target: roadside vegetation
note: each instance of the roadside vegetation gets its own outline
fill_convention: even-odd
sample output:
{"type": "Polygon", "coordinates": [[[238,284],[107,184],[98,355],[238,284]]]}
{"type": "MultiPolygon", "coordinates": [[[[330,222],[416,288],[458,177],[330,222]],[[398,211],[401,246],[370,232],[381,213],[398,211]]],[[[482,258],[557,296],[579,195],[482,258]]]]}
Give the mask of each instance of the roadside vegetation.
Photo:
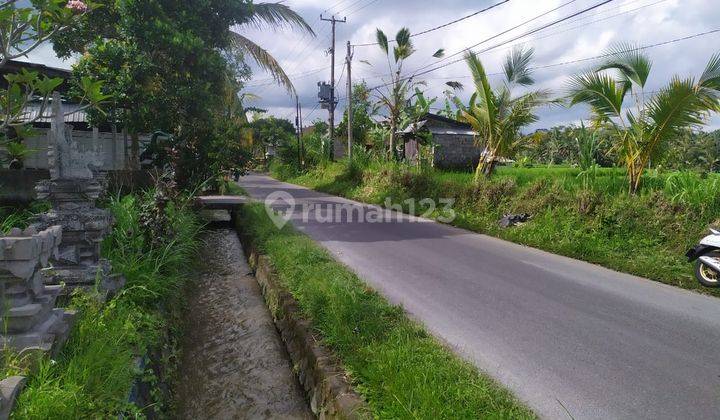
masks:
{"type": "Polygon", "coordinates": [[[485,66],[477,55],[467,52],[465,59],[474,88],[467,103],[459,95],[464,86],[456,82],[447,83],[445,106],[438,114],[471,126],[480,155],[479,159],[456,171],[437,169],[432,159],[436,145],[430,133],[419,124],[437,98],[426,98],[420,88],[414,93],[401,90],[395,103],[405,104],[400,111],[388,105],[383,94],[378,94],[374,101],[364,85],[358,85],[352,107],[362,124],[352,130],[356,142],[351,161],[331,162],[314,149],[328,141],[319,122],[303,136],[304,157],[297,160],[297,147],[289,135],[269,168],[275,178],[368,203],[402,205],[406,211],[435,218],[444,214],[424,208],[410,209],[404,200],[429,198],[435,200],[454,199],[454,225],[685,288],[700,289],[683,254],[705,234],[709,226],[720,222],[720,132],[702,132],[703,126],[720,108],[720,54],[713,55],[696,78],[675,76],[656,92],[645,89],[652,73],[652,61],[639,47],[621,43],[607,50],[602,61],[577,75],[569,75],[565,93],[529,89],[533,84],[532,49],[512,49],[503,63],[501,82],[491,84],[485,66]],[[537,111],[542,106],[573,106],[583,104],[590,111],[587,120],[575,125],[556,127],[527,133],[529,126],[539,121],[537,111]],[[416,141],[417,153],[386,153],[388,145],[393,146],[395,130],[416,141]],[[500,228],[499,220],[509,214],[529,214],[529,221],[513,228],[500,228]],[[392,114],[397,113],[398,126],[393,128],[392,114]],[[380,118],[383,113],[391,116],[389,123],[380,118]]]}
{"type": "MultiPolygon", "coordinates": [[[[499,167],[491,178],[474,182],[471,172],[446,172],[430,169],[420,169],[393,162],[372,162],[365,165],[343,161],[323,164],[301,174],[292,174],[292,169],[282,164],[273,165],[270,172],[279,179],[364,202],[382,205],[387,203],[404,205],[406,211],[411,210],[403,201],[410,198],[455,199],[454,209],[457,215],[453,225],[612,268],[688,289],[701,289],[684,254],[707,230],[708,226],[720,222],[720,174],[700,175],[693,172],[650,171],[644,175],[642,187],[635,196],[627,192],[627,179],[621,168],[599,168],[589,183],[585,183],[578,168],[556,166],[531,168],[499,167]],[[529,213],[532,217],[527,223],[508,229],[501,228],[498,223],[503,214],[529,213]]],[[[426,216],[436,217],[444,215],[436,211],[426,216]]],[[[427,209],[417,208],[416,214],[424,214],[427,209]]]]}
{"type": "Polygon", "coordinates": [[[164,224],[173,227],[172,233],[158,241],[149,237],[149,230],[143,227],[147,218],[142,211],[153,206],[153,195],[149,193],[142,196],[129,196],[113,200],[109,206],[116,220],[114,231],[104,244],[105,255],[111,260],[114,269],[126,277],[126,286],[105,305],[91,293],[76,292],[70,306],[79,312],[70,338],[56,359],[43,359],[34,371],[26,372],[17,356],[5,352],[2,374],[29,374],[28,383],[20,396],[13,414],[13,418],[102,418],[122,416],[136,417],[152,413],[172,413],[172,398],[162,391],[173,378],[176,360],[176,342],[179,336],[179,316],[182,310],[182,289],[189,276],[188,263],[193,260],[198,243],[197,238],[201,226],[195,216],[182,202],[170,203],[165,210],[164,224]],[[135,381],[142,381],[150,386],[151,407],[140,407],[130,401],[130,391],[135,381]]]}
{"type": "Polygon", "coordinates": [[[533,414],[493,380],[459,358],[406,316],[401,308],[391,305],[310,239],[289,227],[279,230],[268,217],[262,203],[243,206],[237,222],[243,232],[249,234],[256,246],[270,258],[279,275],[281,281],[291,292],[323,341],[340,359],[356,388],[368,402],[376,418],[534,418],[533,414]]]}

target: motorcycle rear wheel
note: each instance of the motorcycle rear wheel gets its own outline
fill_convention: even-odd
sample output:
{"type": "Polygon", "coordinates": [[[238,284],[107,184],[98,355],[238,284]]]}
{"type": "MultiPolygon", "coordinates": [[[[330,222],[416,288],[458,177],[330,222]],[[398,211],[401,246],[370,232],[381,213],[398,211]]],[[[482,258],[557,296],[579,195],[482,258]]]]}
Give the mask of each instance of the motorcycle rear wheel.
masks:
{"type": "MultiPolygon", "coordinates": [[[[711,268],[702,262],[703,261],[697,260],[695,266],[695,275],[697,280],[704,286],[713,288],[720,287],[720,274],[719,274],[711,268]]],[[[715,252],[707,256],[716,258],[720,257],[720,253],[715,252]]]]}

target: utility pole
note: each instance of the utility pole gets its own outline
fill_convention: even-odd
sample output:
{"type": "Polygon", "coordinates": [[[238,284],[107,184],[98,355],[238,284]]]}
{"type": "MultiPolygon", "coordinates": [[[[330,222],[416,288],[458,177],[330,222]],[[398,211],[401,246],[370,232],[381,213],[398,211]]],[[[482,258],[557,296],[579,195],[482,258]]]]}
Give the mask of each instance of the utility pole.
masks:
{"type": "Polygon", "coordinates": [[[300,163],[301,169],[304,168],[305,162],[304,160],[305,154],[304,142],[302,136],[303,121],[302,114],[302,107],[300,103],[298,103],[299,118],[299,122],[300,130],[301,131],[299,139],[300,139],[300,153],[301,159],[300,163]]]}
{"type": "Polygon", "coordinates": [[[346,58],[347,72],[347,114],[348,118],[347,149],[348,160],[352,160],[353,134],[353,110],[352,105],[352,75],[351,71],[352,65],[352,48],[349,40],[347,43],[347,54],[346,58]]]}
{"type": "Polygon", "coordinates": [[[296,121],[297,141],[297,145],[298,163],[299,167],[302,167],[301,140],[302,131],[300,123],[300,109],[299,96],[296,95],[296,121]]]}
{"type": "Polygon", "coordinates": [[[331,22],[332,30],[332,38],[330,51],[331,57],[331,75],[330,90],[329,119],[329,159],[334,161],[334,112],[336,104],[335,101],[335,59],[336,23],[346,23],[346,18],[341,19],[343,20],[336,19],[334,15],[329,18],[324,18],[321,13],[321,21],[326,21],[331,22]]]}

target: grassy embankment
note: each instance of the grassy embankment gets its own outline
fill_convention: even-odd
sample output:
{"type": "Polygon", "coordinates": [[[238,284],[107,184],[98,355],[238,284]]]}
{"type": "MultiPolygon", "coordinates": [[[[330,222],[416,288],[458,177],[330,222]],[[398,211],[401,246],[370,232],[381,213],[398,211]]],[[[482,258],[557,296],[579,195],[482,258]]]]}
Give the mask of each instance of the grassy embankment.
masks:
{"type": "MultiPolygon", "coordinates": [[[[115,229],[104,245],[105,254],[111,261],[115,270],[124,274],[127,281],[125,288],[106,305],[86,294],[76,294],[71,306],[79,311],[71,337],[55,360],[43,360],[36,371],[30,373],[28,384],[21,394],[13,414],[13,418],[32,419],[116,418],[121,414],[125,417],[141,416],[141,410],[128,402],[129,392],[134,381],[139,378],[152,385],[152,398],[156,404],[152,409],[164,413],[172,413],[170,401],[164,398],[157,382],[158,373],[165,380],[171,378],[176,360],[175,342],[179,335],[179,316],[182,309],[182,289],[186,279],[188,263],[195,253],[200,225],[193,214],[184,208],[171,205],[166,212],[175,235],[160,244],[150,245],[140,223],[140,213],[144,205],[148,207],[151,196],[141,198],[129,196],[111,203],[110,207],[116,219],[115,229]],[[152,352],[156,357],[149,363],[158,370],[137,371],[134,360],[152,352]]],[[[16,358],[9,355],[4,358],[1,374],[28,374],[18,367],[16,358]]]]}
{"type": "MultiPolygon", "coordinates": [[[[720,176],[714,175],[704,179],[693,173],[659,173],[652,171],[644,178],[642,191],[635,197],[626,192],[626,179],[621,169],[603,169],[584,182],[576,168],[521,168],[501,167],[491,179],[475,184],[471,174],[430,170],[422,171],[399,164],[384,163],[348,164],[344,161],[317,166],[303,174],[286,165],[276,164],[270,170],[276,178],[325,192],[373,204],[400,203],[409,198],[454,198],[456,215],[453,225],[619,270],[688,289],[702,288],[694,279],[691,265],[687,263],[683,253],[704,235],[709,225],[720,222],[720,176]],[[532,219],[524,225],[508,229],[499,228],[498,221],[505,213],[525,213],[532,214],[532,219]]],[[[436,217],[441,214],[437,211],[427,216],[436,217]]],[[[425,209],[419,208],[415,213],[422,214],[425,209]]],[[[707,292],[718,295],[716,291],[703,289],[707,292]]]]}
{"type": "Polygon", "coordinates": [[[278,230],[269,218],[261,204],[246,205],[237,219],[241,228],[251,236],[256,246],[270,258],[282,281],[288,288],[326,345],[338,355],[357,389],[368,401],[376,418],[534,418],[533,414],[513,398],[511,394],[488,377],[460,359],[433,338],[422,328],[407,318],[401,308],[391,305],[306,236],[293,231],[291,227],[278,230]]]}

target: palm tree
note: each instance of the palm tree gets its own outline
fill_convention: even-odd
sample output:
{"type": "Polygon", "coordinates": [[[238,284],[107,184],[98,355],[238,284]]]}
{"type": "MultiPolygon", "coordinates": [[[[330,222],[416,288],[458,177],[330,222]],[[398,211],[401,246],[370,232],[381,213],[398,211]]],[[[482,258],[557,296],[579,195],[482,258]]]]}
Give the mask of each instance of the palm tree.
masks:
{"type": "MultiPolygon", "coordinates": [[[[287,6],[281,3],[259,3],[252,5],[252,13],[241,26],[252,26],[262,28],[276,28],[286,26],[306,32],[314,36],[313,30],[303,18],[287,6]]],[[[264,70],[268,72],[277,82],[288,90],[291,94],[295,95],[296,91],[291,81],[278,62],[271,54],[248,38],[231,29],[231,45],[235,50],[248,55],[264,70]]]]}
{"type": "Polygon", "coordinates": [[[630,194],[635,194],[639,189],[643,173],[653,160],[661,156],[670,140],[681,134],[686,129],[701,126],[712,111],[720,109],[718,99],[720,95],[720,55],[714,55],[698,80],[674,76],[666,86],[653,94],[644,90],[652,68],[652,61],[636,47],[628,44],[620,44],[605,52],[610,58],[595,69],[573,76],[570,81],[570,104],[587,103],[591,108],[594,120],[597,124],[607,123],[614,129],[619,140],[615,146],[627,170],[630,194]],[[635,100],[635,107],[626,110],[626,100],[629,95],[635,100]]]}
{"type": "Polygon", "coordinates": [[[534,111],[548,100],[549,92],[542,90],[533,91],[514,97],[513,88],[535,84],[530,67],[534,51],[516,48],[506,56],[504,67],[505,81],[498,87],[492,88],[483,65],[475,53],[468,52],[465,58],[472,75],[476,91],[472,95],[467,107],[455,96],[454,101],[459,110],[459,119],[470,124],[479,138],[483,140],[484,151],[476,168],[475,175],[476,182],[482,176],[490,177],[499,158],[509,157],[527,137],[521,134],[521,129],[539,120],[534,111]]]}
{"type": "MultiPolygon", "coordinates": [[[[383,91],[378,88],[379,101],[381,105],[387,108],[390,128],[389,155],[394,158],[398,127],[403,109],[407,106],[407,95],[420,83],[414,81],[412,77],[404,77],[402,73],[404,61],[412,55],[415,51],[411,38],[411,34],[409,28],[402,28],[397,32],[391,58],[388,38],[382,30],[376,29],[377,43],[386,56],[389,70],[390,81],[384,84],[387,88],[383,91]]],[[[443,56],[445,50],[441,49],[434,52],[433,57],[438,58],[443,56]]]]}

